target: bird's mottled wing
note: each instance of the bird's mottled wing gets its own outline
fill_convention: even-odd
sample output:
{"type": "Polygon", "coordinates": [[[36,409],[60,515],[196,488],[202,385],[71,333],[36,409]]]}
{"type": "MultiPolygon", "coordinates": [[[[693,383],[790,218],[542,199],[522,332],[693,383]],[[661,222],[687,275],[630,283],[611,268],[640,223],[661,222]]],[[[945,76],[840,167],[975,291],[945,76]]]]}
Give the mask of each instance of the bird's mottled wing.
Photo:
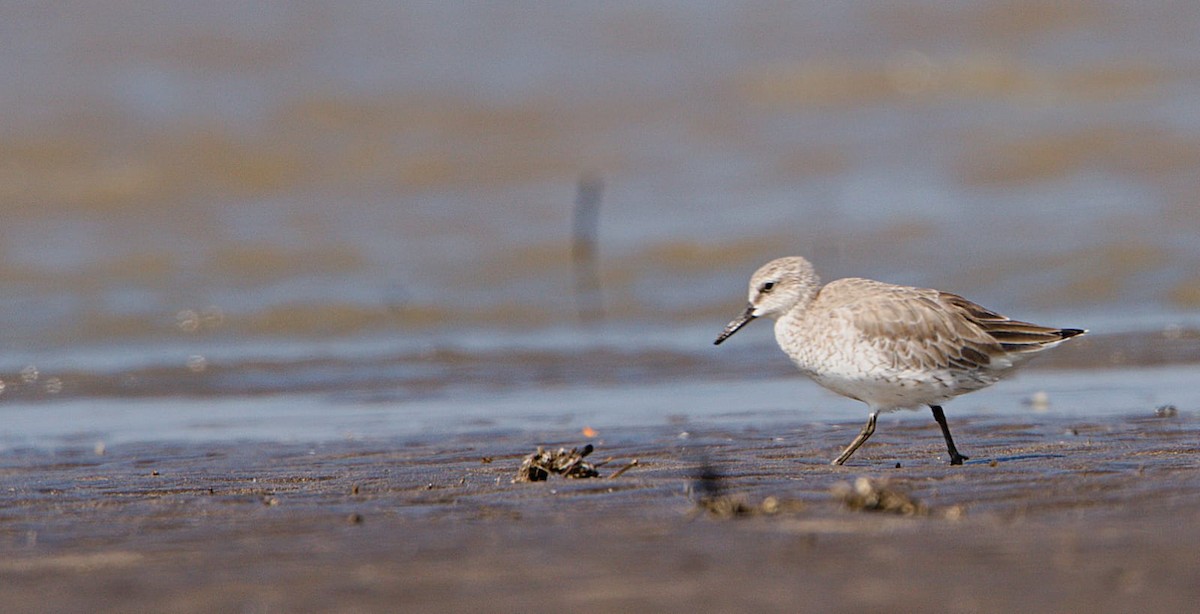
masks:
{"type": "Polygon", "coordinates": [[[879,355],[896,369],[933,371],[943,369],[970,371],[985,369],[1003,369],[1009,366],[1000,344],[960,308],[942,301],[943,293],[933,290],[901,286],[860,279],[847,279],[829,283],[817,298],[826,302],[830,317],[842,319],[859,335],[861,340],[878,351],[879,355]]]}
{"type": "Polygon", "coordinates": [[[994,340],[1004,352],[1013,355],[1032,354],[1056,345],[1066,339],[1085,332],[1077,329],[1062,329],[1043,326],[1011,319],[997,313],[955,294],[944,292],[938,292],[937,301],[948,309],[958,312],[994,340]]]}

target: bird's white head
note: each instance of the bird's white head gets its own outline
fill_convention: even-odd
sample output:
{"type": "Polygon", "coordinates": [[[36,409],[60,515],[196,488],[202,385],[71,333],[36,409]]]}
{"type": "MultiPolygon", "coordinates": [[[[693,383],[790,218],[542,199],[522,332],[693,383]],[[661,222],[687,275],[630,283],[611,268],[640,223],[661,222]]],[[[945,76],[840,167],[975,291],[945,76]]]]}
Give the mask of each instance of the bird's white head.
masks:
{"type": "Polygon", "coordinates": [[[806,304],[812,300],[819,286],[819,279],[810,263],[802,257],[786,257],[774,260],[759,268],[752,276],[749,285],[748,300],[753,309],[753,317],[768,317],[775,319],[790,311],[799,304],[806,304]]]}
{"type": "Polygon", "coordinates": [[[803,257],[787,257],[774,260],[762,266],[752,275],[749,285],[748,306],[742,315],[730,322],[714,343],[719,344],[753,319],[760,317],[767,317],[777,319],[800,305],[806,305],[813,300],[820,286],[820,281],[811,264],[803,257]]]}

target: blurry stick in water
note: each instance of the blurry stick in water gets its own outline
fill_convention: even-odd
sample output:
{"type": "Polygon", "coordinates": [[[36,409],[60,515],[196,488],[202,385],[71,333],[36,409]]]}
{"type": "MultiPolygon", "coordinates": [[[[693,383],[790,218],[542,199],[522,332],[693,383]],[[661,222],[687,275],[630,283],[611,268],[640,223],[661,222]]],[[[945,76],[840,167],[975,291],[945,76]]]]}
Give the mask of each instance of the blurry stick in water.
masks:
{"type": "Polygon", "coordinates": [[[598,176],[586,174],[579,179],[573,219],[573,232],[572,253],[576,290],[576,301],[580,320],[585,323],[603,319],[603,310],[596,249],[599,206],[602,198],[603,182],[598,176]]]}

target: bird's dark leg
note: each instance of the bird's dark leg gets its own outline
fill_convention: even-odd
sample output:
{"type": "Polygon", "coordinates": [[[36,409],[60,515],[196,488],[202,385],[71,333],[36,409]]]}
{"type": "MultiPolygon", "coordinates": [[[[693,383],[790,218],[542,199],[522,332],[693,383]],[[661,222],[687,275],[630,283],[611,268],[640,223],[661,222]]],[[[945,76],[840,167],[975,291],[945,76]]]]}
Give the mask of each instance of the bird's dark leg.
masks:
{"type": "Polygon", "coordinates": [[[836,465],[842,465],[873,433],[875,429],[877,416],[877,412],[870,413],[868,421],[857,436],[849,445],[831,464],[836,465]]]}
{"type": "Polygon", "coordinates": [[[950,457],[950,465],[962,465],[964,460],[968,460],[969,457],[961,455],[957,450],[953,440],[943,411],[941,407],[937,405],[930,405],[934,418],[942,430],[950,457]]]}

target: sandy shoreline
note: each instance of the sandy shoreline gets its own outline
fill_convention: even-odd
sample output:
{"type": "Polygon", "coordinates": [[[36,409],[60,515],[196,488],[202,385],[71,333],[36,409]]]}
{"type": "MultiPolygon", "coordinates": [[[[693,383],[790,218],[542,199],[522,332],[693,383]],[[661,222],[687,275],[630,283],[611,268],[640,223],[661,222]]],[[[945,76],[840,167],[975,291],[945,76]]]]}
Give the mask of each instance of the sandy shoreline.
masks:
{"type": "Polygon", "coordinates": [[[326,444],[137,444],[105,450],[9,450],[0,456],[1,609],[5,611],[194,611],[527,610],[533,607],[583,607],[589,610],[855,610],[870,607],[959,611],[1185,609],[1200,600],[1195,578],[1200,569],[1200,472],[1197,465],[1199,419],[1189,411],[1163,417],[1147,414],[1085,422],[1049,416],[965,418],[955,425],[961,448],[974,459],[961,468],[946,466],[935,424],[909,420],[881,430],[848,467],[825,465],[855,425],[799,426],[781,431],[708,430],[680,438],[680,428],[663,427],[600,434],[592,460],[615,459],[600,471],[605,477],[635,457],[640,464],[619,477],[512,484],[521,457],[536,445],[583,444],[583,438],[567,431],[421,442],[349,441],[326,444]],[[849,510],[830,491],[861,476],[883,480],[929,507],[929,515],[913,517],[849,510]],[[719,472],[721,493],[754,506],[770,496],[784,503],[777,513],[722,519],[697,509],[693,490],[703,463],[719,472]]]}

